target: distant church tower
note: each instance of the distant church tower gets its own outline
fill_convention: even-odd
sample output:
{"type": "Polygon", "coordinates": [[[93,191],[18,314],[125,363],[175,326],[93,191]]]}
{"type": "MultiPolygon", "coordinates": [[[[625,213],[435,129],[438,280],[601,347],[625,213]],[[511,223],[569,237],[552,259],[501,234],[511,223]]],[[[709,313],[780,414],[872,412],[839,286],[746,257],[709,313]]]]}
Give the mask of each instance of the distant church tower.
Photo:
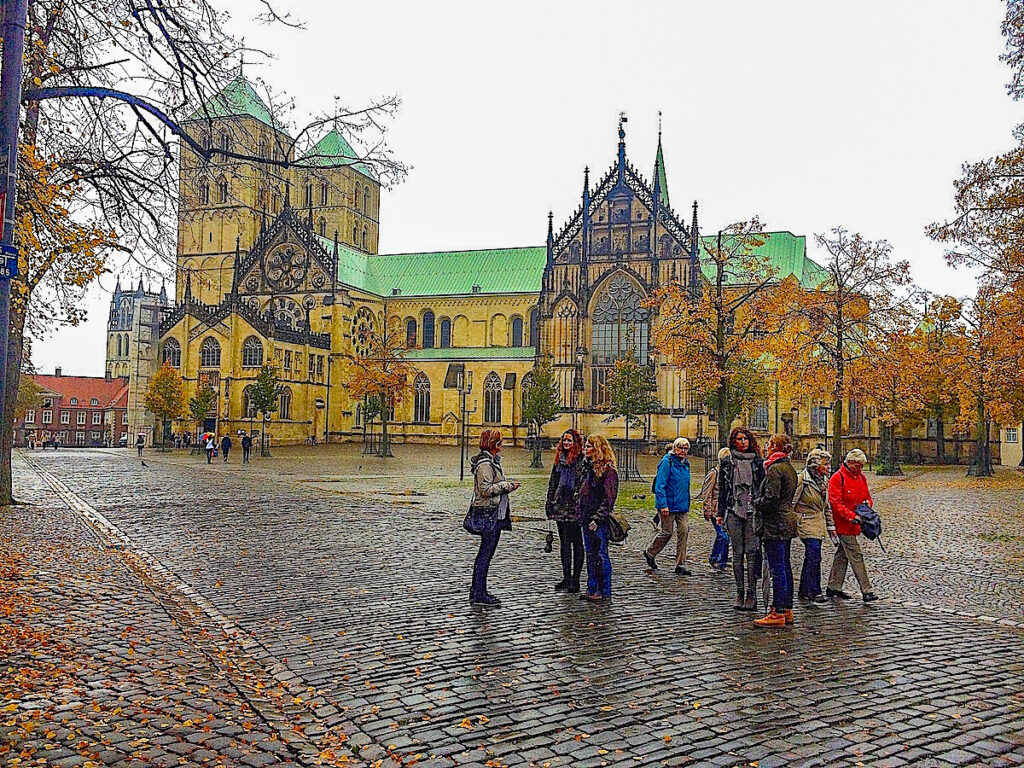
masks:
{"type": "Polygon", "coordinates": [[[108,377],[126,377],[129,381],[128,419],[129,423],[129,444],[133,444],[138,433],[145,432],[147,444],[151,444],[154,419],[145,409],[144,396],[150,377],[159,367],[157,356],[160,318],[171,306],[163,284],[158,293],[146,290],[140,277],[138,287],[134,290],[123,291],[119,278],[111,298],[107,331],[106,364],[105,369],[108,377]]]}

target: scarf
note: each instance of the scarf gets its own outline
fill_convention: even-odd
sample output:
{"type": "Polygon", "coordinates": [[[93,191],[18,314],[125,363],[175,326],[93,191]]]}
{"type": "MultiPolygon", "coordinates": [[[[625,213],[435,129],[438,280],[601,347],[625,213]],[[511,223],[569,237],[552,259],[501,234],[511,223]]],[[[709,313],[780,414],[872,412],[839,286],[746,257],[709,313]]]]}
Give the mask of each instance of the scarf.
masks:
{"type": "Polygon", "coordinates": [[[733,480],[734,508],[736,515],[742,519],[746,519],[753,495],[753,461],[757,455],[752,452],[741,452],[731,448],[730,453],[733,460],[734,466],[733,480]]]}
{"type": "Polygon", "coordinates": [[[555,497],[561,500],[571,498],[574,492],[576,479],[575,464],[568,461],[567,456],[563,455],[557,464],[559,475],[559,479],[555,497]]]}
{"type": "Polygon", "coordinates": [[[776,462],[782,459],[788,458],[789,454],[778,451],[771,453],[764,463],[764,469],[767,471],[770,466],[776,462]]]}

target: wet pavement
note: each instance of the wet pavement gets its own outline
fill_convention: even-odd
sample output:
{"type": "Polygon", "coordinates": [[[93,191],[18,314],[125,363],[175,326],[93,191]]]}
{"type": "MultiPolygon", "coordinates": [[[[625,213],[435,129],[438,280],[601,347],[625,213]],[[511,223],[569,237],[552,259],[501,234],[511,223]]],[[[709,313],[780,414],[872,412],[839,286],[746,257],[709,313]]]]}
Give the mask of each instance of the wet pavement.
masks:
{"type": "MultiPolygon", "coordinates": [[[[106,606],[105,590],[129,595],[143,575],[152,585],[148,599],[130,609],[148,617],[169,601],[217,650],[199,653],[189,635],[181,635],[183,658],[228,655],[231,665],[185,664],[199,678],[230,680],[241,690],[303,689],[317,706],[289,712],[280,709],[280,697],[245,705],[267,712],[266,739],[279,736],[289,718],[301,718],[309,743],[291,747],[286,759],[302,763],[325,748],[321,730],[345,729],[348,760],[387,764],[449,765],[1012,765],[1024,762],[1024,540],[1020,526],[1024,479],[1008,470],[989,482],[963,478],[961,469],[914,470],[904,479],[872,478],[888,553],[866,543],[868,565],[882,602],[796,606],[796,625],[766,632],[731,610],[731,579],[707,567],[711,527],[695,516],[691,529],[692,577],[676,577],[667,569],[646,573],[640,552],[652,536],[648,483],[627,484],[622,497],[634,526],[626,545],[612,548],[614,600],[597,607],[551,591],[560,576],[557,554],[545,554],[539,510],[546,472],[527,469],[528,455],[514,450],[506,459],[507,475],[523,480],[515,529],[501,538],[489,585],[504,605],[491,611],[468,606],[468,582],[475,542],[460,527],[470,483],[458,483],[456,450],[397,445],[395,461],[362,456],[351,447],[284,448],[243,468],[235,455],[227,466],[184,454],[146,454],[147,467],[121,453],[91,451],[26,454],[41,475],[22,464],[16,470],[20,496],[46,508],[63,537],[93,536],[80,517],[91,509],[114,545],[101,548],[111,563],[85,591],[106,606]],[[62,506],[41,477],[66,485],[75,511],[62,506]]],[[[18,516],[0,518],[4,540],[26,542],[25,521],[18,516]]],[[[70,591],[67,606],[78,605],[82,594],[70,591]]]]}

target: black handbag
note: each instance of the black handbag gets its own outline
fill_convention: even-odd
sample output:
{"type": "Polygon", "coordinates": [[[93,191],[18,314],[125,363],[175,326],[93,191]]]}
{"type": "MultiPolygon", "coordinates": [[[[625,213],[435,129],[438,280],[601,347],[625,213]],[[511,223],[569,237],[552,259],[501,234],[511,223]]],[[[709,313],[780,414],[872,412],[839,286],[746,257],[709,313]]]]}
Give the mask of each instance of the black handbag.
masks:
{"type": "Polygon", "coordinates": [[[471,505],[464,519],[463,524],[464,529],[471,534],[476,535],[482,535],[483,533],[493,531],[496,523],[496,511],[488,507],[476,507],[471,505]]]}

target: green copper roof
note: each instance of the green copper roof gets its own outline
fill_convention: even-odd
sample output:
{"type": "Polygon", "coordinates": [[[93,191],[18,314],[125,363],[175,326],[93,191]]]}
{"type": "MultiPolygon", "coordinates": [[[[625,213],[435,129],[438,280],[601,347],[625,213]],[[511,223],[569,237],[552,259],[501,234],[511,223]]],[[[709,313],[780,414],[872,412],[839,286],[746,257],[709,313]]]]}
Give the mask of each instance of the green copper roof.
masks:
{"type": "Polygon", "coordinates": [[[203,108],[195,112],[189,119],[192,120],[244,116],[252,117],[269,126],[283,131],[285,127],[272,116],[269,109],[245,78],[240,75],[206,103],[203,108]]]}
{"type": "MultiPolygon", "coordinates": [[[[761,233],[766,242],[754,251],[767,258],[779,278],[795,276],[803,288],[812,288],[821,283],[826,277],[824,269],[806,256],[806,237],[784,232],[761,233]]],[[[715,278],[715,266],[703,248],[716,248],[716,236],[706,236],[701,238],[703,247],[700,254],[702,271],[705,277],[712,282],[715,278]]],[[[745,281],[737,276],[730,276],[728,282],[739,284],[745,281]]]]}
{"type": "Polygon", "coordinates": [[[527,347],[496,347],[474,348],[434,348],[409,350],[406,354],[406,358],[411,361],[442,360],[463,360],[467,361],[486,360],[532,360],[536,354],[533,346],[527,347]]]}
{"type": "Polygon", "coordinates": [[[655,173],[660,187],[659,192],[659,200],[661,204],[666,207],[670,207],[667,180],[667,176],[660,136],[656,156],[655,173]]]}
{"type": "Polygon", "coordinates": [[[355,170],[372,179],[376,179],[368,167],[364,163],[356,162],[358,155],[347,141],[336,129],[332,129],[309,150],[302,155],[299,162],[306,167],[333,167],[351,165],[355,170]]]}
{"type": "Polygon", "coordinates": [[[517,248],[376,255],[369,257],[370,271],[375,276],[381,295],[422,296],[510,293],[539,293],[546,259],[546,247],[517,248]]]}

